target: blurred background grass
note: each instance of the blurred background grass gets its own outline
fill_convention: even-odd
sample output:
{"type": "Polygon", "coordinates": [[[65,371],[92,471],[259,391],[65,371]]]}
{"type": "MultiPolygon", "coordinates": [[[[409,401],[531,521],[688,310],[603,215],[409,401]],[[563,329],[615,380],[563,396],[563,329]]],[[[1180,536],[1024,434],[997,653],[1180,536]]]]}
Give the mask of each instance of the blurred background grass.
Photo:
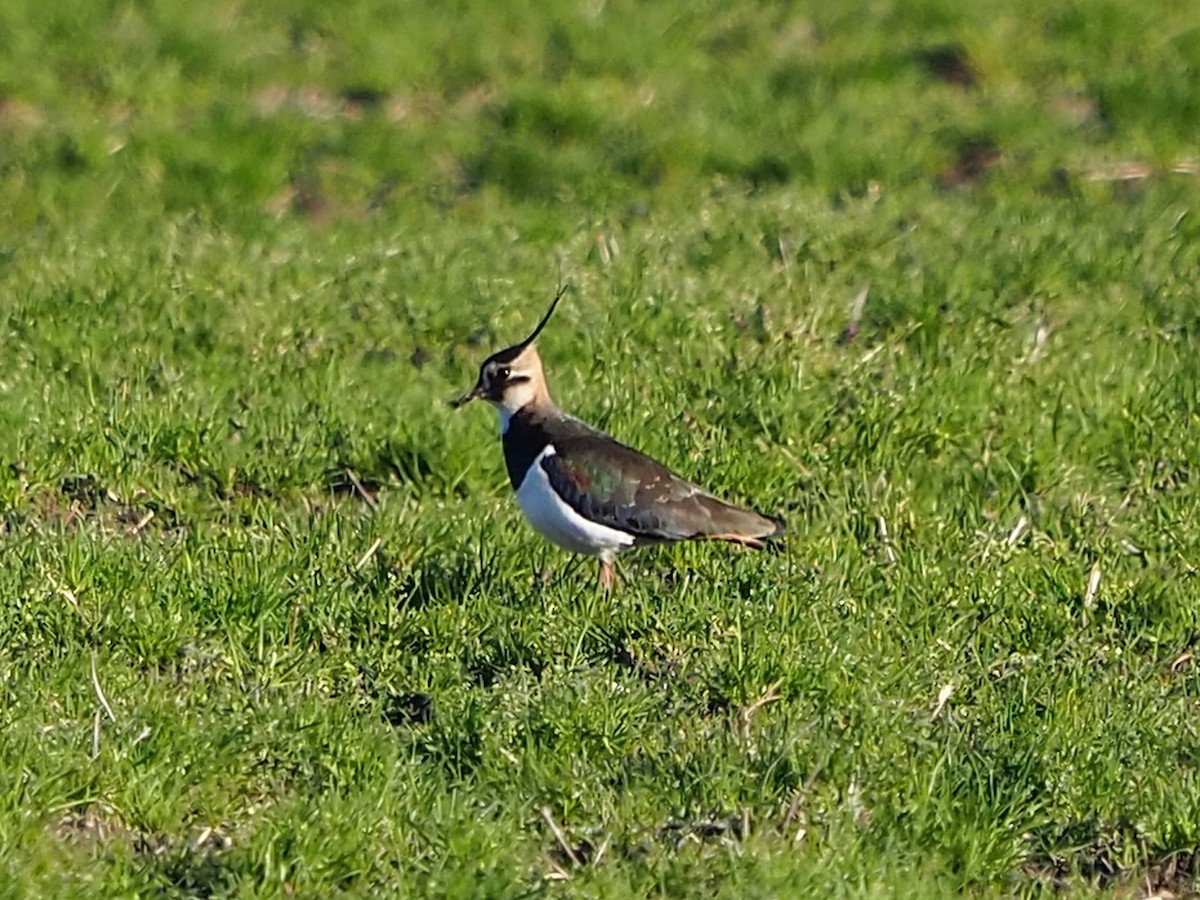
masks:
{"type": "Polygon", "coordinates": [[[240,232],[255,227],[255,217],[299,213],[321,220],[379,220],[460,213],[501,204],[568,207],[620,218],[711,189],[770,190],[786,186],[829,196],[867,191],[873,183],[893,193],[972,183],[989,173],[1006,185],[1048,190],[1130,160],[1162,169],[1194,157],[1200,111],[1195,84],[1200,45],[1194,5],[1183,0],[1151,4],[1116,2],[1005,3],[985,9],[947,2],[816,4],[709,3],[693,5],[592,2],[483,6],[360,2],[339,8],[303,3],[215,4],[149,3],[39,4],[17,0],[0,13],[0,113],[5,217],[27,228],[46,221],[78,227],[121,210],[138,210],[138,219],[194,213],[240,232]]]}

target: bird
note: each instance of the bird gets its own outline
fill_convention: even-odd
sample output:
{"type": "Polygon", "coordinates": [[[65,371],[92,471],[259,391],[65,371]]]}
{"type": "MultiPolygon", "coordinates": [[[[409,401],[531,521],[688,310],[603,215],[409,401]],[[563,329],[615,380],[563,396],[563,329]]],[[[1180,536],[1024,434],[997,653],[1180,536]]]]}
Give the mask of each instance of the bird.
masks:
{"type": "Polygon", "coordinates": [[[551,542],[568,551],[599,559],[599,585],[607,593],[613,589],[615,556],[634,547],[690,540],[723,541],[760,549],[787,530],[782,519],[728,503],[654,459],[560,409],[550,396],[540,355],[534,343],[550,319],[567,289],[562,285],[535,330],[520,343],[494,353],[482,362],[475,385],[450,403],[456,409],[483,398],[497,410],[506,470],[519,507],[532,527],[551,542]]]}

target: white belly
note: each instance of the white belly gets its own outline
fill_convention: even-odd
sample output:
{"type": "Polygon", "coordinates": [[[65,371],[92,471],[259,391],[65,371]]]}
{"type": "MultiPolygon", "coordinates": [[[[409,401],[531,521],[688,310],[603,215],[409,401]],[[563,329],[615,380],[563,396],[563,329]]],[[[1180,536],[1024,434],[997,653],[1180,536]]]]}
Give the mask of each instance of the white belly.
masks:
{"type": "Polygon", "coordinates": [[[532,464],[515,496],[525,517],[536,530],[550,541],[569,551],[598,557],[609,560],[619,552],[633,545],[634,540],[631,535],[588,520],[578,514],[556,494],[542,465],[541,460],[556,453],[553,445],[548,445],[532,464]]]}

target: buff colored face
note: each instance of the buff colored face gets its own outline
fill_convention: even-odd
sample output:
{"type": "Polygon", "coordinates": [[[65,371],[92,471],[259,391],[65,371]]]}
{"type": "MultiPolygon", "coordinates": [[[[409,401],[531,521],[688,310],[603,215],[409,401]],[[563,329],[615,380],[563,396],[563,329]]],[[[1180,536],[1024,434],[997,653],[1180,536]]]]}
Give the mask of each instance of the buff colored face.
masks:
{"type": "Polygon", "coordinates": [[[501,351],[488,358],[482,365],[478,379],[474,387],[456,400],[453,405],[459,407],[475,399],[484,399],[509,412],[514,412],[533,400],[544,388],[544,378],[539,356],[533,346],[524,346],[501,351]]]}

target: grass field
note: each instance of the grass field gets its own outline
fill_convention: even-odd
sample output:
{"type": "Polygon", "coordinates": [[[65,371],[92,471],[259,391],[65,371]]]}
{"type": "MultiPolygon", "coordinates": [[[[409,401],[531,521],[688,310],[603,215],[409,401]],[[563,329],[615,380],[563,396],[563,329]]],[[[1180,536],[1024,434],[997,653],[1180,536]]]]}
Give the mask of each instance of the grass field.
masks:
{"type": "Polygon", "coordinates": [[[1200,884],[1200,23],[1193,1],[996,2],[985,16],[951,0],[825,4],[567,2],[487,4],[101,2],[73,5],[14,0],[0,9],[0,896],[944,896],[1193,894],[1200,884]],[[526,335],[562,275],[574,288],[539,343],[558,402],[726,496],[787,517],[792,533],[780,554],[692,544],[624,558],[619,593],[597,593],[594,566],[549,547],[524,524],[509,493],[492,413],[448,408],[487,354],[526,335]]]}

